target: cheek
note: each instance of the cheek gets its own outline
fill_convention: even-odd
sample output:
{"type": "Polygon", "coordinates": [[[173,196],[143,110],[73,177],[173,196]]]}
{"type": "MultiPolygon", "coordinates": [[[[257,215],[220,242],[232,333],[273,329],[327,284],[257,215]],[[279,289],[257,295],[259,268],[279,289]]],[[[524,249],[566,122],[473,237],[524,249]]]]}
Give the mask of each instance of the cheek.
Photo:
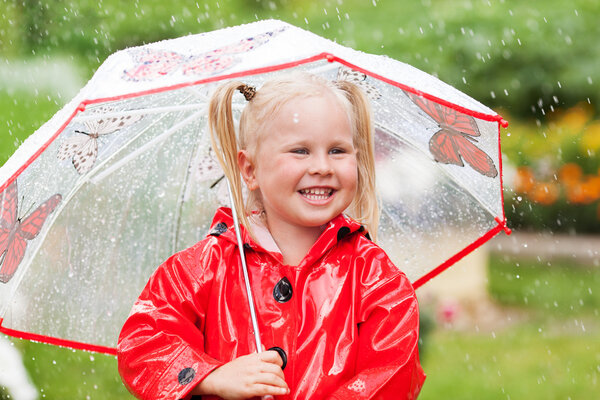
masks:
{"type": "Polygon", "coordinates": [[[358,166],[356,160],[350,160],[345,170],[344,175],[344,179],[349,188],[353,190],[357,190],[358,182],[358,166]]]}

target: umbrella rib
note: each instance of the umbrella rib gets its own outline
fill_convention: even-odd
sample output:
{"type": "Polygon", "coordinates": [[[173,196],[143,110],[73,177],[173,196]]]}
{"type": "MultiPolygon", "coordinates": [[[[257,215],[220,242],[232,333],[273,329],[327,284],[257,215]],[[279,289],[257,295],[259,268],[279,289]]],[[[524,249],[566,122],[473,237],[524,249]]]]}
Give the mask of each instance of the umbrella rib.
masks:
{"type": "Polygon", "coordinates": [[[126,116],[144,115],[165,113],[179,111],[195,110],[206,107],[206,102],[202,103],[197,103],[174,106],[157,107],[153,108],[118,111],[114,111],[105,113],[91,113],[87,115],[83,115],[73,118],[72,122],[81,122],[94,121],[103,118],[108,118],[126,116]]]}
{"type": "Polygon", "coordinates": [[[196,119],[204,113],[204,110],[199,110],[173,126],[169,129],[121,159],[103,171],[95,175],[89,179],[92,184],[97,184],[116,170],[120,168],[131,160],[148,151],[157,144],[162,142],[170,137],[176,132],[196,119]]]}
{"type": "MultiPolygon", "coordinates": [[[[32,261],[34,260],[48,232],[49,232],[55,221],[72,198],[85,183],[89,181],[95,184],[98,182],[98,175],[90,178],[88,174],[87,176],[82,177],[76,186],[63,200],[52,215],[50,215],[46,224],[47,228],[43,230],[36,240],[38,245],[33,248],[25,264],[19,269],[23,272],[17,277],[15,283],[8,297],[12,298],[21,284],[22,280],[30,266],[32,261]]],[[[202,110],[193,114],[158,137],[164,136],[170,132],[169,136],[182,126],[190,122],[192,118],[201,113],[202,110]]],[[[103,165],[118,153],[120,152],[118,151],[98,165],[94,170],[96,170],[103,165]]],[[[124,148],[146,131],[144,129],[121,148],[124,148]]],[[[8,308],[1,310],[3,316],[8,308]]],[[[119,167],[123,164],[124,163],[120,163],[119,167]]],[[[131,157],[125,157],[129,159],[131,157]]]]}
{"type": "MultiPolygon", "coordinates": [[[[198,150],[198,143],[193,147],[193,150],[190,154],[188,161],[188,166],[183,184],[181,188],[179,204],[176,210],[177,215],[175,219],[176,223],[174,229],[175,231],[173,235],[172,250],[173,254],[176,250],[177,244],[179,241],[179,236],[181,221],[183,204],[184,204],[191,174],[192,174],[192,162],[196,157],[198,150]]],[[[198,140],[199,142],[202,136],[202,132],[198,136],[198,140]]]]}
{"type": "MultiPolygon", "coordinates": [[[[166,117],[166,112],[165,114],[152,123],[148,125],[148,126],[133,137],[124,144],[122,145],[120,149],[116,151],[100,163],[94,168],[90,172],[87,176],[86,174],[85,179],[93,179],[92,175],[94,171],[98,171],[101,167],[111,160],[124,149],[128,147],[132,143],[145,133],[151,126],[156,124],[166,117]]],[[[191,94],[183,100],[182,103],[194,96],[191,94]]],[[[85,180],[82,182],[85,183],[85,180]]]]}

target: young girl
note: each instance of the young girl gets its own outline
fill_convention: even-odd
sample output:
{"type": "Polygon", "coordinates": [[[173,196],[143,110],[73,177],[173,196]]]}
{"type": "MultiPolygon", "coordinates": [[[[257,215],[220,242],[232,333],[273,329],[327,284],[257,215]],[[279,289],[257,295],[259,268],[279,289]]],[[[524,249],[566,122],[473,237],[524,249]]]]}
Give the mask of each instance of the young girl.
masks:
{"type": "Polygon", "coordinates": [[[418,359],[418,304],[413,290],[405,275],[394,266],[384,252],[370,240],[368,232],[374,238],[377,227],[378,209],[375,193],[373,142],[369,103],[360,89],[346,81],[333,82],[303,72],[268,82],[257,91],[239,82],[229,82],[218,88],[211,101],[209,113],[214,148],[229,179],[242,226],[241,230],[263,347],[275,349],[257,353],[230,208],[218,209],[208,236],[196,245],[169,258],[152,276],[123,327],[118,344],[119,372],[130,391],[142,399],[218,398],[245,399],[271,395],[279,399],[416,399],[425,378],[418,359]],[[232,98],[239,89],[248,99],[236,134],[231,110],[232,98]],[[244,205],[240,175],[250,193],[244,205]]]}

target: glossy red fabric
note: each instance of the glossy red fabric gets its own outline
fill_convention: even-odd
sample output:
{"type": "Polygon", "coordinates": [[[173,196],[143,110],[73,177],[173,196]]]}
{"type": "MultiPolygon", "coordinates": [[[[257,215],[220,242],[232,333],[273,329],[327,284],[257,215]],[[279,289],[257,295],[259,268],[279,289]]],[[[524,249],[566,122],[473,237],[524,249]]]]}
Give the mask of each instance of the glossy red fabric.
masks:
{"type": "MultiPolygon", "coordinates": [[[[278,346],[287,353],[288,361],[284,374],[291,393],[277,399],[416,399],[425,378],[418,359],[418,303],[409,281],[392,263],[382,250],[365,237],[364,229],[356,222],[341,215],[332,220],[299,266],[284,265],[280,253],[267,251],[251,239],[244,229],[242,234],[263,344],[267,348],[278,346]],[[284,302],[275,301],[273,291],[281,278],[287,278],[292,288],[291,298],[284,302]]],[[[188,249],[174,255],[157,269],[135,304],[121,332],[117,349],[120,375],[130,391],[142,399],[182,399],[211,371],[234,358],[256,351],[241,267],[230,210],[219,209],[207,238],[188,249]]]]}

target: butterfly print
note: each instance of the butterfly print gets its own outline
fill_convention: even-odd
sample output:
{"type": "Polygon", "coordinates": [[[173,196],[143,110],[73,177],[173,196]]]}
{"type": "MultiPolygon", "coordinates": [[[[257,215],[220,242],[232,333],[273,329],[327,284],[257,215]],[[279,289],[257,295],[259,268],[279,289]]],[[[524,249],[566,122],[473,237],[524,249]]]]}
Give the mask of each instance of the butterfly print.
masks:
{"type": "Polygon", "coordinates": [[[361,72],[357,71],[345,66],[340,66],[337,73],[337,80],[342,80],[350,82],[360,87],[371,100],[376,100],[381,98],[381,94],[378,89],[367,81],[367,75],[361,72]]]}
{"type": "Polygon", "coordinates": [[[39,234],[46,219],[54,210],[62,200],[62,196],[58,194],[53,195],[43,203],[35,210],[24,219],[18,218],[18,193],[16,180],[9,185],[1,195],[0,220],[0,282],[6,283],[12,278],[24,256],[28,242],[33,239],[39,234]]]}
{"type": "MultiPolygon", "coordinates": [[[[105,135],[113,133],[140,120],[144,116],[140,115],[125,115],[113,117],[100,117],[95,120],[85,121],[84,124],[87,130],[83,131],[75,130],[76,135],[66,139],[60,146],[56,157],[60,160],[72,159],[72,164],[80,175],[87,173],[93,166],[96,160],[98,152],[98,139],[101,135],[105,135]]],[[[102,111],[108,112],[113,111],[106,109],[102,111]]]]}
{"type": "Polygon", "coordinates": [[[223,171],[217,159],[213,149],[209,146],[205,154],[200,155],[197,161],[195,175],[199,182],[204,182],[208,181],[211,182],[210,189],[216,191],[217,200],[220,205],[225,206],[229,204],[229,192],[226,183],[226,179],[223,171]]]}
{"type": "Polygon", "coordinates": [[[135,62],[134,66],[124,71],[122,79],[132,81],[148,81],[180,71],[186,76],[212,75],[224,71],[241,61],[235,56],[254,49],[266,43],[272,38],[285,30],[284,28],[275,31],[263,33],[201,54],[190,56],[186,56],[177,52],[142,48],[130,50],[130,54],[135,62]]]}
{"type": "Polygon", "coordinates": [[[497,176],[498,172],[492,159],[482,150],[475,145],[480,134],[479,129],[474,118],[449,107],[434,102],[408,92],[405,92],[412,101],[439,124],[440,130],[433,135],[429,142],[429,150],[434,157],[435,161],[446,164],[451,164],[464,167],[463,160],[480,174],[493,178],[497,176]]]}

